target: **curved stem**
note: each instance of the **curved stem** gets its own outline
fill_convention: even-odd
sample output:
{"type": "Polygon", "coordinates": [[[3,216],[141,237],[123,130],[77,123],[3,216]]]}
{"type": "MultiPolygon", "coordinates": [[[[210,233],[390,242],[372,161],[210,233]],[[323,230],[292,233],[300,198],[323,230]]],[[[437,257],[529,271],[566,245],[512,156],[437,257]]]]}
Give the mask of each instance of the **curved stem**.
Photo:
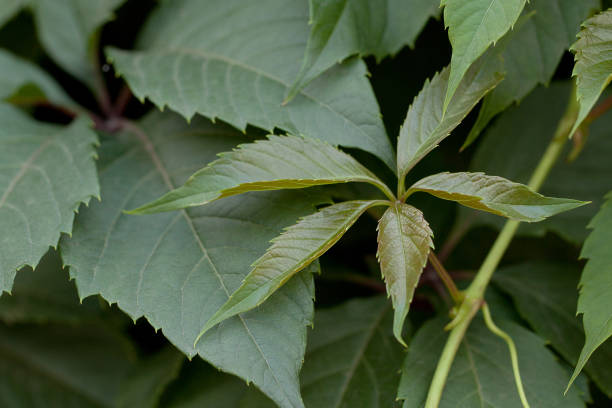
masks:
{"type": "MultiPolygon", "coordinates": [[[[505,224],[471,284],[465,292],[465,297],[455,318],[445,329],[452,329],[437,366],[428,394],[425,408],[437,408],[441,399],[443,389],[457,351],[467,329],[476,312],[483,302],[486,288],[490,280],[512,239],[519,225],[518,221],[509,220],[505,224]]],[[[576,99],[574,87],[569,99],[568,108],[560,120],[552,140],[543,155],[528,184],[530,188],[536,191],[540,188],[559,156],[565,144],[569,137],[569,133],[576,119],[579,107],[576,99]]]]}
{"type": "Polygon", "coordinates": [[[430,263],[446,287],[454,302],[457,304],[461,303],[462,299],[462,295],[456,286],[453,280],[444,267],[438,258],[433,251],[430,251],[428,256],[430,263]]]}
{"type": "Polygon", "coordinates": [[[518,392],[523,408],[530,408],[530,407],[525,394],[520,374],[517,352],[515,345],[511,337],[507,333],[502,330],[493,322],[488,306],[485,302],[482,306],[483,315],[486,325],[492,333],[503,339],[507,343],[510,354],[514,377],[518,392]]]}

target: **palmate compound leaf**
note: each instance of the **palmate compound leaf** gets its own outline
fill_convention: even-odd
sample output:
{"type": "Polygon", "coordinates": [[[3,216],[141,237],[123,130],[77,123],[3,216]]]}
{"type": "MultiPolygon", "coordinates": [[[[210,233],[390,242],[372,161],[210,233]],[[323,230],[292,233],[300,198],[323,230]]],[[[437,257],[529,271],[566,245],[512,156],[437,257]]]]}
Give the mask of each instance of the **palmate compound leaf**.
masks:
{"type": "Polygon", "coordinates": [[[409,109],[404,123],[401,128],[398,140],[398,175],[402,181],[408,171],[428,153],[436,147],[463,119],[485,94],[495,87],[502,80],[502,67],[500,59],[484,57],[475,63],[464,76],[446,111],[443,112],[444,96],[446,92],[450,71],[448,67],[435,75],[431,81],[426,81],[423,88],[414,100],[409,109]]]}
{"type": "MultiPolygon", "coordinates": [[[[495,174],[520,183],[527,183],[547,147],[566,108],[571,86],[569,82],[553,83],[547,88],[541,87],[536,90],[517,106],[510,108],[500,116],[494,124],[488,129],[475,154],[470,165],[470,171],[481,171],[487,174],[495,174]]],[[[558,160],[540,190],[543,195],[561,197],[576,197],[593,203],[571,211],[559,214],[539,223],[522,223],[518,230],[519,235],[543,236],[547,231],[555,232],[564,239],[580,246],[589,233],[585,227],[593,217],[603,202],[603,197],[611,189],[610,174],[612,174],[612,138],[609,133],[612,126],[612,115],[604,115],[590,125],[588,141],[583,150],[576,160],[570,162],[562,159],[558,160]]],[[[461,222],[466,221],[481,225],[485,224],[501,228],[505,222],[502,218],[481,212],[477,213],[467,208],[461,208],[459,214],[461,222]]],[[[571,148],[569,142],[560,157],[567,157],[571,148]]]]}
{"type": "Polygon", "coordinates": [[[322,255],[340,239],[365,211],[372,207],[380,205],[388,205],[387,201],[372,200],[374,201],[348,201],[328,206],[313,214],[304,217],[295,224],[285,229],[282,234],[272,240],[272,244],[265,254],[254,262],[250,271],[239,288],[235,291],[227,301],[204,325],[196,341],[210,329],[226,319],[257,307],[282,286],[293,276],[322,255]]]}
{"type": "MultiPolygon", "coordinates": [[[[516,388],[507,343],[489,331],[482,319],[477,318],[471,324],[459,348],[444,388],[439,408],[468,408],[479,407],[502,408],[514,408],[522,406],[516,388]]],[[[515,323],[499,319],[496,324],[512,338],[517,350],[520,371],[526,396],[530,406],[542,408],[585,408],[584,403],[575,389],[564,396],[563,391],[568,375],[566,368],[559,364],[554,354],[548,350],[543,339],[515,323]]],[[[436,318],[425,323],[419,330],[411,342],[408,354],[404,362],[397,398],[404,400],[403,408],[423,408],[436,365],[447,338],[447,332],[443,330],[448,318],[436,318]]]]}
{"type": "Polygon", "coordinates": [[[513,103],[517,103],[521,100],[539,84],[549,84],[563,54],[574,41],[581,22],[593,11],[598,9],[600,5],[599,0],[532,0],[526,4],[521,18],[513,30],[507,33],[496,46],[502,48],[505,76],[503,81],[489,94],[485,97],[477,118],[462,148],[464,148],[473,143],[492,118],[507,108],[513,103]]]}
{"type": "Polygon", "coordinates": [[[396,338],[401,344],[406,345],[402,338],[403,325],[411,303],[417,283],[428,258],[429,252],[433,245],[432,238],[433,234],[421,211],[407,204],[398,202],[387,209],[378,224],[378,247],[377,256],[387,288],[387,292],[392,299],[395,311],[393,327],[393,331],[396,338]]]}
{"type": "Polygon", "coordinates": [[[251,124],[270,131],[280,128],[294,134],[328,141],[333,144],[363,149],[381,158],[391,169],[395,169],[395,156],[382,122],[376,100],[368,80],[364,63],[357,58],[330,69],[299,92],[289,105],[280,106],[300,67],[308,36],[308,3],[304,0],[210,0],[204,8],[200,0],[165,1],[153,12],[140,37],[136,51],[106,50],[116,69],[125,78],[136,96],[149,99],[160,108],[167,106],[189,119],[197,112],[211,118],[219,118],[240,129],[251,124]]]}
{"type": "Polygon", "coordinates": [[[118,391],[135,358],[134,351],[127,339],[118,333],[101,325],[82,324],[78,325],[61,325],[57,324],[37,325],[6,325],[2,323],[0,327],[0,407],[11,407],[44,408],[51,407],[82,408],[114,408],[118,391]]]}
{"type": "Polygon", "coordinates": [[[579,127],[603,91],[612,79],[612,9],[609,9],[592,17],[584,22],[576,43],[572,45],[571,49],[575,54],[575,63],[573,74],[576,78],[576,92],[580,107],[577,119],[571,134],[579,127]]]}
{"type": "Polygon", "coordinates": [[[486,51],[489,46],[499,40],[515,24],[527,0],[474,0],[470,1],[456,0],[442,0],[441,4],[444,8],[444,20],[449,32],[449,38],[453,48],[448,83],[448,89],[444,98],[444,111],[448,107],[463,78],[472,64],[486,51]]]}
{"type": "MultiPolygon", "coordinates": [[[[563,262],[538,261],[523,263],[502,268],[495,272],[493,279],[496,286],[511,296],[519,313],[533,328],[536,333],[549,342],[554,349],[558,351],[565,360],[574,366],[578,360],[585,337],[580,320],[576,315],[576,306],[578,299],[577,289],[581,271],[580,265],[563,262]]],[[[608,341],[595,351],[593,356],[584,367],[585,372],[608,396],[612,396],[612,367],[609,363],[612,356],[612,341],[608,341]]]]}
{"type": "Polygon", "coordinates": [[[515,183],[501,177],[487,175],[483,173],[474,173],[466,172],[452,173],[444,172],[423,178],[415,183],[408,190],[409,194],[417,191],[426,192],[440,198],[457,202],[468,207],[488,212],[522,222],[537,222],[559,213],[577,208],[589,203],[578,200],[546,197],[532,190],[523,184],[515,183]]]}
{"type": "Polygon", "coordinates": [[[606,201],[588,226],[592,231],[582,247],[581,257],[588,259],[580,281],[580,289],[577,312],[582,314],[586,340],[570,383],[575,379],[585,365],[592,354],[598,347],[612,335],[612,201],[612,192],[606,196],[606,201]]]}
{"type": "Polygon", "coordinates": [[[104,140],[101,146],[99,168],[103,200],[80,212],[71,240],[66,238],[61,243],[62,256],[76,282],[81,298],[98,293],[136,319],[143,316],[187,356],[199,355],[220,369],[238,375],[261,389],[283,408],[302,407],[297,378],[306,345],[306,326],[312,323],[314,290],[311,273],[315,266],[297,275],[260,307],[255,310],[227,320],[213,329],[194,347],[194,341],[204,323],[226,302],[232,292],[237,289],[252,263],[265,252],[269,241],[302,216],[312,213],[316,205],[328,201],[313,191],[260,192],[248,193],[196,208],[145,216],[133,216],[122,212],[162,195],[182,183],[204,163],[214,160],[217,153],[228,150],[248,139],[227,126],[214,125],[198,116],[189,126],[179,115],[157,112],[148,116],[133,129],[137,133],[120,133],[104,140]]]}
{"type": "Polygon", "coordinates": [[[51,245],[56,247],[61,233],[71,233],[75,212],[82,203],[87,203],[92,196],[99,196],[99,186],[94,162],[97,139],[86,119],[77,119],[67,127],[40,123],[10,105],[0,103],[0,207],[0,292],[11,290],[16,271],[26,265],[35,267],[51,245]]]}
{"type": "Polygon", "coordinates": [[[323,72],[351,55],[374,55],[378,61],[389,55],[396,54],[405,44],[413,47],[417,36],[429,18],[439,15],[439,5],[436,1],[424,0],[384,0],[373,3],[369,0],[310,0],[310,32],[301,69],[290,90],[287,99],[291,99],[307,84],[323,72]]]}
{"type": "MultiPolygon", "coordinates": [[[[102,25],[113,18],[113,10],[126,0],[17,0],[0,0],[0,10],[4,10],[11,6],[14,12],[23,7],[28,7],[32,10],[36,24],[38,38],[45,50],[53,60],[65,70],[91,87],[95,87],[94,78],[94,70],[100,68],[93,65],[94,55],[99,51],[92,47],[98,43],[94,39],[102,25]]],[[[2,22],[2,11],[0,12],[0,26],[2,22]]]]}
{"type": "Polygon", "coordinates": [[[220,154],[220,158],[192,175],[183,186],[150,203],[130,212],[134,214],[145,214],[173,210],[206,204],[218,199],[251,191],[259,191],[289,189],[299,189],[313,186],[349,182],[365,182],[377,186],[392,199],[393,193],[376,176],[349,155],[319,140],[292,136],[280,136],[270,135],[267,140],[261,140],[241,145],[235,150],[220,154]]]}

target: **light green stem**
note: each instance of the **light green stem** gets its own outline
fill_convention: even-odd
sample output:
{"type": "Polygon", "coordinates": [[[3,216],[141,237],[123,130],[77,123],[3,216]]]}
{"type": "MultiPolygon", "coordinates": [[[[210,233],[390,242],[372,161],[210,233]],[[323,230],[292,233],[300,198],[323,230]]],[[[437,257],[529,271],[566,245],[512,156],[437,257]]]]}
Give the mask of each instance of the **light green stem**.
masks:
{"type": "Polygon", "coordinates": [[[530,408],[529,404],[526,397],[521,379],[518,361],[518,357],[515,345],[511,337],[505,332],[500,329],[493,321],[487,304],[483,303],[482,309],[485,322],[490,331],[502,339],[507,343],[510,354],[514,377],[517,389],[523,408],[530,408]]]}
{"type": "MultiPolygon", "coordinates": [[[[441,355],[428,392],[425,408],[437,408],[441,399],[443,389],[457,351],[467,329],[478,309],[483,303],[485,290],[514,235],[519,225],[518,221],[508,220],[504,226],[493,245],[473,281],[465,292],[465,298],[454,320],[446,328],[452,329],[441,355]]],[[[528,186],[536,191],[540,188],[559,156],[568,137],[578,112],[578,106],[574,89],[571,94],[567,109],[560,121],[554,136],[531,177],[528,186]]]]}

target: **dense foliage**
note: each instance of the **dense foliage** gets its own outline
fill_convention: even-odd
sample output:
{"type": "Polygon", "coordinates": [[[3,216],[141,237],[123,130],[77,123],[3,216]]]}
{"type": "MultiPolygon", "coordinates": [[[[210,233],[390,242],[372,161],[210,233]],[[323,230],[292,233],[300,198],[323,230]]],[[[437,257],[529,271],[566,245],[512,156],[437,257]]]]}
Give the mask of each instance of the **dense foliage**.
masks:
{"type": "Polygon", "coordinates": [[[0,0],[0,407],[364,407],[607,407],[612,401],[612,99],[606,88],[612,78],[612,7],[607,0],[277,0],[56,0],[0,0]]]}

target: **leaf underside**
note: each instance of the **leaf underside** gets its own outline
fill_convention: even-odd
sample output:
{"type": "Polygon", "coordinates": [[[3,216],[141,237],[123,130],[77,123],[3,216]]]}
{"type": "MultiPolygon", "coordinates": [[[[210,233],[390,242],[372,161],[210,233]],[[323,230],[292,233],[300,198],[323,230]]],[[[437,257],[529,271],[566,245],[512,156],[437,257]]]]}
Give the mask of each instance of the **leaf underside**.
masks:
{"type": "Polygon", "coordinates": [[[214,326],[231,317],[252,309],[260,304],[282,286],[293,276],[323,254],[336,243],[367,209],[380,203],[375,201],[349,201],[331,205],[315,213],[302,218],[294,225],[285,229],[282,234],[272,240],[272,244],[263,256],[254,262],[250,271],[239,288],[235,291],[227,301],[209,320],[202,329],[198,338],[214,326]]]}
{"type": "Polygon", "coordinates": [[[432,238],[433,234],[421,211],[409,205],[402,203],[396,203],[385,211],[378,225],[378,247],[377,256],[387,288],[387,292],[392,299],[395,312],[393,327],[394,335],[399,342],[406,345],[402,338],[403,326],[417,285],[423,269],[427,262],[429,252],[433,245],[432,238]]]}
{"type": "Polygon", "coordinates": [[[61,233],[71,233],[75,212],[81,203],[87,203],[92,196],[99,197],[99,187],[94,161],[97,138],[85,119],[78,119],[66,127],[44,124],[37,122],[12,106],[0,103],[0,164],[0,241],[0,292],[11,290],[16,271],[26,265],[35,267],[51,245],[56,247],[61,233]]]}
{"type": "Polygon", "coordinates": [[[445,172],[426,177],[415,183],[408,191],[413,192],[419,191],[426,192],[440,198],[457,202],[465,206],[524,222],[537,222],[553,215],[579,207],[587,203],[576,200],[546,197],[521,184],[512,182],[501,177],[485,175],[484,173],[473,173],[467,172],[451,173],[445,172]]]}
{"type": "Polygon", "coordinates": [[[184,186],[172,191],[155,201],[136,209],[131,213],[142,214],[173,210],[205,204],[218,199],[251,191],[258,191],[288,189],[299,189],[312,186],[355,181],[366,182],[386,188],[382,182],[372,173],[350,156],[322,141],[292,136],[278,136],[270,135],[267,140],[260,140],[253,143],[241,145],[233,151],[220,154],[221,158],[211,163],[191,176],[184,186]]]}

